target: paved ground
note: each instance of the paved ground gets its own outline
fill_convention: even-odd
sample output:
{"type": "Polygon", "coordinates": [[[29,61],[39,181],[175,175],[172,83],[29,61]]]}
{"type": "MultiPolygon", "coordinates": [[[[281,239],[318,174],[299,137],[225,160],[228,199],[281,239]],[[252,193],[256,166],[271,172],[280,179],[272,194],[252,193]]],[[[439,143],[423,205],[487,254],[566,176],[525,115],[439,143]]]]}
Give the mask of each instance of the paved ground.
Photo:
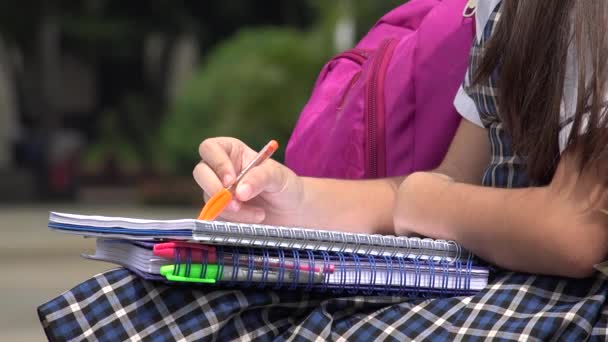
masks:
{"type": "Polygon", "coordinates": [[[86,260],[79,257],[82,252],[92,251],[95,241],[76,236],[54,232],[47,228],[48,210],[76,213],[134,217],[159,218],[177,218],[192,217],[197,214],[197,208],[179,208],[116,206],[39,205],[35,206],[8,206],[0,204],[0,230],[2,234],[0,241],[0,269],[2,273],[0,284],[0,341],[40,341],[45,339],[36,314],[36,307],[95,274],[114,267],[114,265],[86,260]]]}

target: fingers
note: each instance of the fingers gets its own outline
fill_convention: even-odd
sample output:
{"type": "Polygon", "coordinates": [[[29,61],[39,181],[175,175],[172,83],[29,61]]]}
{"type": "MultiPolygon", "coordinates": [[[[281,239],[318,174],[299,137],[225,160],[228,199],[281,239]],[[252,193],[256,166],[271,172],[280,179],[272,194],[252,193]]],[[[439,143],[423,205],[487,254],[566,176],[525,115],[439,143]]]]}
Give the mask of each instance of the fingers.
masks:
{"type": "Polygon", "coordinates": [[[277,193],[283,191],[287,186],[289,178],[289,170],[274,160],[269,160],[256,167],[252,168],[240,182],[237,187],[236,192],[236,197],[241,201],[247,201],[257,196],[262,192],[277,193]]]}
{"type": "MultiPolygon", "coordinates": [[[[206,198],[231,184],[236,178],[238,172],[256,156],[256,152],[237,139],[222,137],[207,139],[200,144],[199,151],[202,161],[193,169],[193,177],[203,190],[206,198]]],[[[238,184],[235,197],[220,216],[222,219],[239,222],[253,222],[260,223],[265,219],[266,213],[262,207],[266,206],[265,200],[244,203],[256,197],[262,192],[277,193],[286,188],[291,174],[295,175],[290,170],[273,160],[269,160],[256,167],[251,169],[243,179],[238,184]]]]}
{"type": "Polygon", "coordinates": [[[211,195],[215,193],[220,190],[223,186],[215,172],[204,162],[199,162],[195,167],[193,171],[193,176],[198,185],[202,188],[205,193],[211,195]]]}
{"type": "Polygon", "coordinates": [[[212,171],[221,182],[225,186],[233,180],[235,179],[236,175],[235,169],[231,155],[239,154],[236,150],[238,144],[222,142],[222,138],[210,138],[212,139],[207,139],[202,142],[199,147],[199,153],[202,160],[212,171]]]}
{"type": "MultiPolygon", "coordinates": [[[[222,189],[225,185],[222,184],[217,176],[213,170],[204,162],[199,162],[201,163],[197,164],[193,171],[193,176],[198,185],[203,189],[205,202],[208,201],[209,197],[217,192],[222,189]]],[[[238,211],[240,208],[240,204],[237,200],[232,200],[226,209],[230,211],[238,211]]]]}
{"type": "Polygon", "coordinates": [[[233,222],[254,223],[261,223],[265,218],[265,212],[262,208],[245,203],[239,203],[239,207],[238,210],[230,210],[230,207],[226,208],[226,210],[222,212],[219,219],[233,222]]]}

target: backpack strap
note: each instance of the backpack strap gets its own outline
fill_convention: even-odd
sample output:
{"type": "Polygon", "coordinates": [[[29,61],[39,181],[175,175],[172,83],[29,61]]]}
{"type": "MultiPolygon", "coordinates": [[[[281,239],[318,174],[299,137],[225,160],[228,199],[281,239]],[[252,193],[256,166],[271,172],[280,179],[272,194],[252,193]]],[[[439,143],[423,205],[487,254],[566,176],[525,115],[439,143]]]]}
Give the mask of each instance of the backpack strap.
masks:
{"type": "Polygon", "coordinates": [[[467,17],[472,17],[475,15],[477,4],[477,0],[468,0],[468,1],[464,9],[463,10],[463,16],[469,18],[467,17]]]}

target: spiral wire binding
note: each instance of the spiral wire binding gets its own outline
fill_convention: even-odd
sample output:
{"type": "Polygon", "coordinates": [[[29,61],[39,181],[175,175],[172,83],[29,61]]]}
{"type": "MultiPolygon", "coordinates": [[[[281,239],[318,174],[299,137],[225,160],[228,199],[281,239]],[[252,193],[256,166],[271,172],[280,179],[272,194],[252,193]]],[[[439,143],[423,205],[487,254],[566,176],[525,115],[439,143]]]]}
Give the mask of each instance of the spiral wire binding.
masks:
{"type": "MultiPolygon", "coordinates": [[[[370,255],[367,255],[371,270],[371,279],[370,283],[372,284],[376,284],[376,264],[374,256],[370,255]]],[[[373,292],[373,287],[369,287],[367,288],[358,288],[358,290],[362,290],[363,294],[367,295],[371,295],[373,292]]]]}
{"type": "Polygon", "coordinates": [[[446,255],[450,256],[449,261],[453,262],[461,257],[462,249],[458,244],[453,241],[422,239],[414,237],[391,236],[359,234],[299,228],[297,229],[285,227],[222,222],[218,221],[196,221],[196,227],[193,233],[194,237],[206,243],[217,245],[230,245],[241,246],[245,244],[251,247],[278,247],[289,249],[311,250],[316,251],[323,249],[334,252],[366,254],[396,256],[400,254],[411,259],[418,254],[427,255],[438,248],[445,251],[446,255]]]}
{"type": "Polygon", "coordinates": [[[285,260],[284,251],[280,248],[277,252],[279,260],[278,279],[276,284],[275,289],[280,289],[282,286],[285,274],[285,260]]]}
{"type": "Polygon", "coordinates": [[[314,284],[314,274],[315,276],[314,269],[315,269],[314,260],[315,260],[312,251],[308,250],[305,252],[307,253],[309,266],[308,270],[308,281],[306,284],[305,290],[310,292],[313,288],[314,284]]]}
{"type": "Polygon", "coordinates": [[[404,296],[406,291],[406,287],[405,287],[407,276],[407,272],[405,264],[405,261],[403,257],[397,257],[397,261],[399,262],[399,267],[400,273],[399,271],[400,277],[399,290],[397,294],[400,296],[404,296]]]}
{"type": "Polygon", "coordinates": [[[387,277],[385,287],[379,294],[384,295],[388,294],[390,291],[390,287],[392,283],[393,269],[393,265],[392,260],[393,259],[386,256],[384,256],[384,259],[387,266],[387,277]]]}
{"type": "MultiPolygon", "coordinates": [[[[345,287],[346,279],[346,272],[342,271],[341,273],[340,271],[340,279],[339,288],[334,288],[333,292],[336,293],[340,293],[342,289],[346,288],[345,287]]],[[[338,266],[340,270],[344,270],[346,269],[345,262],[345,257],[343,253],[339,252],[337,254],[339,261],[339,266],[338,266]]]]}
{"type": "MultiPolygon", "coordinates": [[[[253,271],[255,267],[254,259],[250,257],[246,260],[248,261],[247,267],[248,265],[247,272],[247,278],[245,282],[244,287],[246,288],[251,286],[253,282],[253,271]]],[[[235,265],[234,267],[238,268],[241,265],[235,265]]],[[[248,252],[251,252],[251,249],[248,249],[248,252]]]]}
{"type": "Polygon", "coordinates": [[[456,276],[456,286],[454,286],[458,289],[462,289],[462,264],[460,260],[457,260],[456,263],[456,271],[457,269],[456,276]]]}
{"type": "Polygon", "coordinates": [[[473,263],[473,259],[472,255],[469,255],[467,259],[466,278],[466,284],[465,288],[466,290],[470,290],[471,286],[472,270],[473,263]]]}
{"type": "Polygon", "coordinates": [[[331,267],[330,264],[331,259],[330,258],[329,254],[325,251],[321,251],[320,253],[323,259],[324,280],[320,288],[321,293],[322,292],[326,292],[328,287],[327,285],[329,277],[329,273],[328,273],[331,267]]]}
{"type": "MultiPolygon", "coordinates": [[[[263,264],[262,269],[263,267],[263,273],[262,280],[258,283],[258,288],[262,289],[266,286],[270,269],[270,261],[269,263],[270,257],[269,252],[266,248],[262,250],[263,255],[263,259],[262,260],[263,264]]],[[[249,257],[252,259],[254,257],[253,255],[249,257]]]]}
{"type": "MultiPolygon", "coordinates": [[[[347,289],[347,292],[351,294],[356,294],[358,289],[361,285],[361,273],[357,271],[355,278],[354,286],[351,288],[347,289]]],[[[361,265],[360,258],[358,255],[354,254],[352,255],[354,262],[355,266],[354,266],[357,270],[361,269],[361,265]]]]}
{"type": "Polygon", "coordinates": [[[413,293],[411,293],[411,297],[415,297],[419,296],[420,276],[421,278],[420,271],[420,256],[418,254],[413,260],[413,262],[415,267],[414,271],[415,277],[415,283],[413,289],[413,293]]]}
{"type": "MultiPolygon", "coordinates": [[[[253,286],[260,289],[267,288],[297,290],[325,292],[329,289],[336,294],[344,292],[351,294],[361,293],[367,295],[374,294],[419,297],[434,293],[443,296],[450,294],[472,294],[471,283],[475,258],[469,253],[463,266],[463,259],[449,257],[449,249],[438,246],[444,242],[421,239],[410,239],[411,243],[421,246],[435,252],[425,257],[420,253],[409,253],[408,257],[383,255],[379,256],[350,253],[321,251],[254,248],[227,248],[232,258],[226,259],[226,250],[221,246],[216,247],[218,268],[217,285],[233,287],[237,286],[247,288],[253,286]],[[233,270],[227,278],[224,272],[224,266],[230,266],[233,270]],[[381,281],[377,278],[380,273],[385,272],[385,278],[381,281]],[[322,281],[314,278],[321,271],[322,281]],[[409,272],[413,272],[413,280],[408,281],[409,272]],[[287,265],[286,251],[290,256],[290,264],[287,265]],[[366,273],[366,283],[363,282],[363,273],[366,273]],[[291,280],[285,282],[288,272],[291,280]],[[449,288],[450,277],[454,286],[449,288]],[[243,267],[247,272],[243,280],[243,267]],[[274,280],[268,281],[272,272],[274,280]],[[428,280],[423,281],[423,276],[428,276],[428,280]],[[254,272],[260,272],[255,279],[254,272]]],[[[196,275],[192,275],[193,256],[191,248],[177,248],[174,256],[175,266],[173,271],[174,275],[179,275],[185,266],[185,276],[205,278],[207,273],[209,257],[207,249],[202,251],[200,272],[196,275]]]]}
{"type": "Polygon", "coordinates": [[[236,285],[237,274],[238,270],[239,256],[238,249],[234,248],[232,248],[232,273],[231,278],[229,283],[231,287],[236,285]]]}

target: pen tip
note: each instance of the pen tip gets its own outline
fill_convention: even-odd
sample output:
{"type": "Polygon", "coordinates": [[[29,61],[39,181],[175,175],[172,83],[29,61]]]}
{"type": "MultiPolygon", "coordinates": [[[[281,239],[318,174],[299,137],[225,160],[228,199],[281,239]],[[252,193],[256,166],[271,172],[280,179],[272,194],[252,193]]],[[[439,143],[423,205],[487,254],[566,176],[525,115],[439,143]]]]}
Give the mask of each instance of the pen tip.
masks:
{"type": "Polygon", "coordinates": [[[277,141],[275,140],[271,140],[268,145],[269,145],[269,146],[272,151],[276,151],[278,149],[279,145],[277,141]]]}

